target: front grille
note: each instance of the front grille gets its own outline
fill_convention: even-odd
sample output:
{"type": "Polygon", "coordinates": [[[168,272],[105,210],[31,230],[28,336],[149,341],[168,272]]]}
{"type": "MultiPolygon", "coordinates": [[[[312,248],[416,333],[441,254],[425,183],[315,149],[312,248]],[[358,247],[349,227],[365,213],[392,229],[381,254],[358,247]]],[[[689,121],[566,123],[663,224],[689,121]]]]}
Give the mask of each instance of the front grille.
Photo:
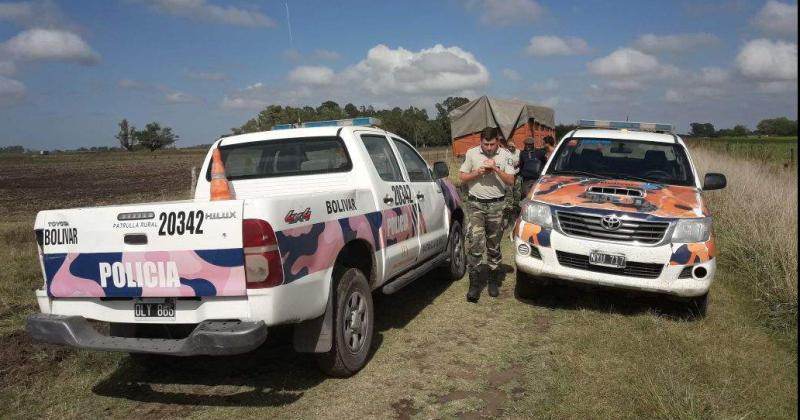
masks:
{"type": "Polygon", "coordinates": [[[624,242],[638,242],[644,244],[655,244],[661,242],[669,226],[669,222],[638,221],[622,219],[619,229],[611,231],[602,227],[601,222],[603,216],[591,215],[562,211],[555,211],[562,231],[569,236],[624,242]]]}
{"type": "Polygon", "coordinates": [[[663,264],[643,263],[627,261],[625,268],[616,268],[593,265],[589,264],[589,257],[585,255],[576,254],[560,251],[556,251],[557,259],[562,266],[595,272],[650,279],[659,277],[663,268],[663,264]]]}
{"type": "Polygon", "coordinates": [[[687,266],[683,268],[678,277],[679,279],[692,278],[692,271],[693,267],[691,266],[687,266]]]}

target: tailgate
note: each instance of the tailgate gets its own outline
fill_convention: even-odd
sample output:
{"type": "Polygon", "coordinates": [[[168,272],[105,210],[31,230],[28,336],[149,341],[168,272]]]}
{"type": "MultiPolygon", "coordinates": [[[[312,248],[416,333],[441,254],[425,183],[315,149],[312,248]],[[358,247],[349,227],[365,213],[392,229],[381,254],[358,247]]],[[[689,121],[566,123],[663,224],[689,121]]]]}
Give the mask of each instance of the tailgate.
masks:
{"type": "Polygon", "coordinates": [[[192,296],[241,296],[247,294],[242,243],[242,215],[243,203],[240,199],[227,201],[197,202],[190,201],[45,211],[38,213],[35,227],[42,252],[42,259],[48,295],[52,297],[169,297],[192,296]]]}

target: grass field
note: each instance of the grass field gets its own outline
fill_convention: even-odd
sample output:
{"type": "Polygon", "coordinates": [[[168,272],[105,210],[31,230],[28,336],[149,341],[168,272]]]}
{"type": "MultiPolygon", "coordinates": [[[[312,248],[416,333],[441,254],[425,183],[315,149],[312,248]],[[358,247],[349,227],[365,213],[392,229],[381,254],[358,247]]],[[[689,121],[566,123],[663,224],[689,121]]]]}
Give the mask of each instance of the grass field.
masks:
{"type": "Polygon", "coordinates": [[[542,288],[535,300],[519,300],[513,296],[514,278],[509,240],[502,243],[507,273],[499,299],[483,295],[478,305],[465,304],[466,281],[446,282],[440,273],[432,273],[392,296],[376,296],[377,329],[370,364],[352,379],[329,379],[319,373],[311,357],[293,353],[285,330],[276,330],[268,345],[247,356],[181,359],[153,367],[140,366],[126,355],[88,352],[34,343],[23,333],[24,317],[36,310],[32,291],[42,284],[31,227],[37,209],[182,198],[189,197],[191,166],[199,166],[204,152],[120,153],[64,156],[0,157],[0,208],[6,216],[0,227],[0,357],[0,418],[69,417],[130,417],[333,418],[356,415],[366,418],[538,417],[577,418],[797,418],[797,171],[783,169],[780,163],[753,162],[701,146],[692,151],[701,170],[726,172],[730,187],[707,195],[715,220],[721,254],[708,318],[700,321],[688,320],[680,305],[646,295],[554,285],[542,288]]]}
{"type": "Polygon", "coordinates": [[[727,155],[763,162],[773,162],[787,166],[797,166],[798,141],[797,137],[767,137],[761,138],[743,137],[720,137],[718,138],[705,138],[691,139],[687,141],[692,147],[702,147],[721,152],[727,155]]]}

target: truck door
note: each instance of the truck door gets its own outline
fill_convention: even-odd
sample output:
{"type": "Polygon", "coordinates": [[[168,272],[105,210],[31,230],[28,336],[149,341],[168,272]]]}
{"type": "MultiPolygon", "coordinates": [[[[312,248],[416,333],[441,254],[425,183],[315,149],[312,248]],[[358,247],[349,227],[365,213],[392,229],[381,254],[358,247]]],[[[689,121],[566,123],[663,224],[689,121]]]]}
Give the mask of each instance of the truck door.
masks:
{"type": "Polygon", "coordinates": [[[393,137],[393,141],[410,181],[417,214],[417,233],[420,243],[420,253],[418,260],[423,261],[437,255],[446,249],[448,236],[447,226],[445,224],[445,199],[440,187],[434,180],[425,161],[413,147],[403,140],[393,137]]]}
{"type": "Polygon", "coordinates": [[[403,173],[388,139],[383,135],[372,133],[363,133],[360,137],[372,161],[375,192],[378,201],[377,205],[382,214],[381,239],[385,257],[384,278],[388,279],[414,266],[419,252],[419,241],[417,237],[415,223],[416,218],[413,193],[410,184],[403,173]]]}

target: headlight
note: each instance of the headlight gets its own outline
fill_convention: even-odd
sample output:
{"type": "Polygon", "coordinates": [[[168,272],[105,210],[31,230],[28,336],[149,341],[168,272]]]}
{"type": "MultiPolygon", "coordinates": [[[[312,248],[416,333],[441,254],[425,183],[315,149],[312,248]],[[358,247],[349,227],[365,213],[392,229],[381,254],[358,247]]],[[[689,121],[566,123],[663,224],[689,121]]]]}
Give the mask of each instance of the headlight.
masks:
{"type": "Polygon", "coordinates": [[[678,221],[673,232],[671,241],[678,243],[689,243],[704,242],[708,240],[710,236],[712,220],[709,216],[705,218],[691,219],[682,219],[678,221]]]}
{"type": "Polygon", "coordinates": [[[526,222],[536,224],[546,228],[552,228],[552,217],[550,207],[547,205],[542,203],[531,201],[526,201],[523,205],[521,211],[522,219],[526,222]]]}

